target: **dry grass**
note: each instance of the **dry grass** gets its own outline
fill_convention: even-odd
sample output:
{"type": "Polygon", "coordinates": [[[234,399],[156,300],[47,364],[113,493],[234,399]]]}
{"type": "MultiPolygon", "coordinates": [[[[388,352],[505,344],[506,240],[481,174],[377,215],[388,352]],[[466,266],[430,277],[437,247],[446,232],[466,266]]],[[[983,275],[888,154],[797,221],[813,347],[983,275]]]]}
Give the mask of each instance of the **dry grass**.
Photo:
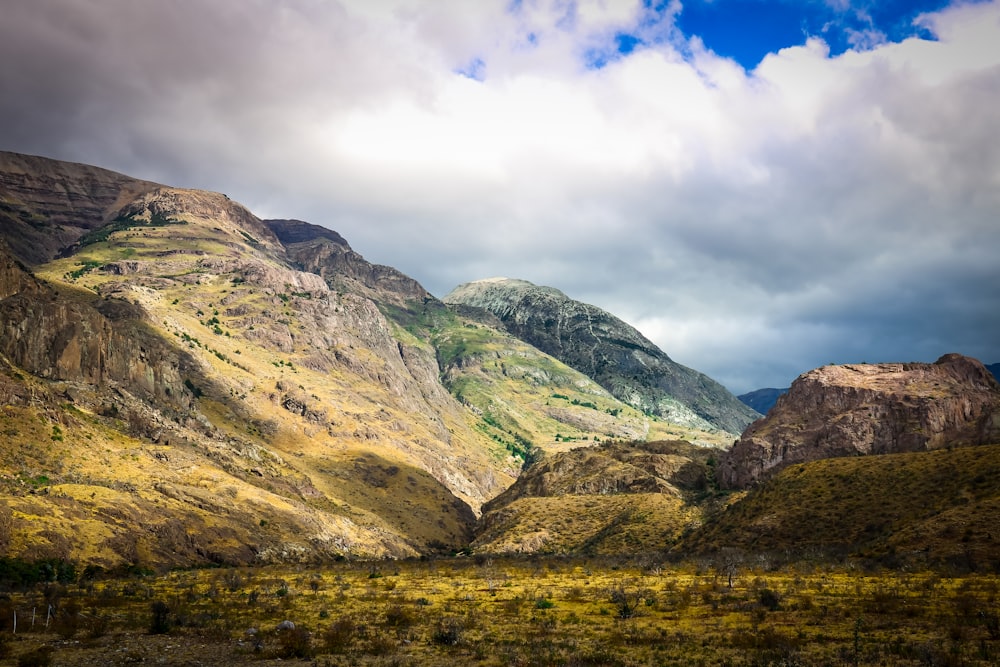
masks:
{"type": "Polygon", "coordinates": [[[477,558],[456,560],[348,562],[318,567],[186,571],[138,579],[96,581],[62,588],[55,586],[14,594],[0,609],[8,654],[20,656],[45,645],[54,648],[54,664],[120,664],[169,638],[158,664],[188,664],[193,653],[216,664],[267,664],[281,657],[283,664],[348,665],[721,665],[830,665],[990,665],[1000,659],[1000,618],[996,609],[1000,578],[982,575],[951,578],[934,572],[861,574],[848,569],[804,568],[769,571],[742,566],[735,571],[731,588],[723,568],[712,563],[666,566],[652,560],[640,565],[603,560],[477,558]],[[54,617],[46,631],[39,610],[54,602],[54,617]],[[10,621],[15,610],[20,618],[16,643],[10,621]],[[277,629],[286,619],[295,623],[295,631],[277,629]]]}

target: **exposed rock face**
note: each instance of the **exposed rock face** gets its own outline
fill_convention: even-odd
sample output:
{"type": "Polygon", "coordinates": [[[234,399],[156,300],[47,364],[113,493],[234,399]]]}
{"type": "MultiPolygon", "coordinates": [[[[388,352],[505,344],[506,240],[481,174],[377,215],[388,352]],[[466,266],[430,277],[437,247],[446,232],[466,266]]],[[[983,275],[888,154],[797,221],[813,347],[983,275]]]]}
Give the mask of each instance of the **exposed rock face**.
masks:
{"type": "Polygon", "coordinates": [[[364,288],[365,294],[376,301],[402,305],[408,300],[424,300],[433,298],[419,283],[392,267],[370,263],[352,249],[347,242],[337,233],[320,226],[296,220],[266,220],[266,224],[286,247],[289,258],[304,271],[317,274],[332,282],[349,280],[364,288]]]}
{"type": "Polygon", "coordinates": [[[979,361],[951,353],[932,363],[897,363],[826,366],[804,374],[794,381],[788,393],[780,397],[768,416],[753,423],[722,458],[718,472],[720,484],[729,488],[745,488],[791,464],[833,457],[916,451],[946,447],[1000,442],[1000,385],[979,361]]]}
{"type": "Polygon", "coordinates": [[[0,405],[5,426],[0,442],[0,503],[15,514],[7,555],[52,555],[110,567],[128,562],[158,566],[322,558],[335,554],[405,557],[467,545],[479,506],[512,482],[510,463],[495,454],[496,445],[473,427],[477,419],[442,386],[433,346],[411,335],[401,337],[382,304],[425,305],[428,293],[397,270],[369,264],[335,232],[300,222],[268,225],[222,194],[158,186],[89,167],[5,154],[0,167],[0,405]],[[44,480],[45,493],[26,494],[30,480],[44,480]],[[5,241],[28,249],[16,254],[5,241]]]}
{"type": "Polygon", "coordinates": [[[587,375],[625,403],[677,423],[699,427],[714,427],[733,433],[740,433],[758,414],[709,377],[675,362],[631,326],[599,308],[570,299],[557,289],[536,286],[527,281],[498,278],[463,284],[443,298],[446,303],[483,308],[499,318],[512,334],[587,375]]]}
{"type": "Polygon", "coordinates": [[[0,224],[14,256],[24,264],[35,265],[52,259],[86,233],[103,225],[126,203],[142,193],[157,188],[156,184],[95,167],[0,151],[0,224]]]}

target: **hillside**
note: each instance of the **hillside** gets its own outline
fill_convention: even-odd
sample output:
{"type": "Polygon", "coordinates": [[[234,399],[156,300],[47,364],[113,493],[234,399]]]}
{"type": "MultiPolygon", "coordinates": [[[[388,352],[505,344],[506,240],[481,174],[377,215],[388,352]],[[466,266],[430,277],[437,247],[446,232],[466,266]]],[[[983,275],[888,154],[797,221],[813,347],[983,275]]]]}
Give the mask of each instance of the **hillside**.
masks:
{"type": "Polygon", "coordinates": [[[527,281],[497,278],[462,284],[443,298],[445,302],[484,309],[499,319],[510,333],[588,376],[620,400],[642,411],[656,415],[668,421],[702,429],[715,428],[737,435],[759,415],[709,377],[675,362],[632,327],[601,309],[573,300],[554,288],[536,286],[527,281]]]}
{"type": "Polygon", "coordinates": [[[510,488],[484,506],[472,548],[481,553],[566,553],[637,554],[663,551],[676,542],[684,531],[699,524],[713,494],[713,451],[678,440],[641,443],[610,442],[594,447],[581,447],[551,455],[527,468],[510,488]]]}
{"type": "Polygon", "coordinates": [[[777,401],[778,397],[786,393],[789,389],[767,388],[762,388],[738,396],[739,400],[755,411],[763,415],[767,414],[777,401]]]}
{"type": "Polygon", "coordinates": [[[768,553],[780,558],[864,557],[877,559],[888,565],[930,566],[951,565],[963,569],[996,571],[1000,566],[1000,534],[996,518],[1000,515],[1000,449],[997,445],[822,460],[788,467],[753,490],[675,548],[675,553],[686,555],[738,550],[745,555],[768,553]]]}

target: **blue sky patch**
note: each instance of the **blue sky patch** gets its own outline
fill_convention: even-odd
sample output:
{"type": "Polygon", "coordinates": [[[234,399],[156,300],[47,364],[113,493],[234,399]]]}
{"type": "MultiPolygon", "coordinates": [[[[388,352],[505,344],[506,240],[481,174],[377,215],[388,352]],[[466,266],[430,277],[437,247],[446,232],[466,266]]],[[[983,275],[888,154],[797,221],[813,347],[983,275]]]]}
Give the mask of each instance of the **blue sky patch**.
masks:
{"type": "Polygon", "coordinates": [[[828,43],[832,55],[838,55],[852,48],[869,48],[876,43],[884,41],[897,42],[912,36],[929,37],[928,32],[912,23],[920,14],[938,10],[948,5],[947,0],[888,0],[852,2],[847,8],[837,9],[822,0],[687,0],[677,19],[677,26],[688,37],[699,36],[707,47],[719,55],[733,59],[748,70],[752,70],[766,55],[787,47],[803,45],[808,37],[819,37],[828,43]]]}

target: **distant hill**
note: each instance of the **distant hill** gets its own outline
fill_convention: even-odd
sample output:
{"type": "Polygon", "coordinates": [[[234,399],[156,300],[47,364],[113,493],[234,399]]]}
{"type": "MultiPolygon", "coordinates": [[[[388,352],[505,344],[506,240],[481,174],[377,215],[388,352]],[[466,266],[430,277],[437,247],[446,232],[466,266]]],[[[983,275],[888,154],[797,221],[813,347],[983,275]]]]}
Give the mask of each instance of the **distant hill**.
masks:
{"type": "Polygon", "coordinates": [[[500,553],[591,553],[622,554],[661,551],[676,543],[684,531],[700,523],[703,512],[697,503],[709,495],[713,484],[712,462],[715,451],[679,440],[641,443],[613,442],[591,447],[581,447],[549,456],[530,465],[509,489],[485,505],[472,547],[477,552],[500,553]]]}
{"type": "Polygon", "coordinates": [[[788,388],[762,388],[738,396],[739,400],[760,414],[765,415],[774,405],[779,397],[787,392],[788,388]]]}
{"type": "Polygon", "coordinates": [[[994,376],[1000,382],[1000,363],[990,364],[985,366],[994,376]]]}
{"type": "Polygon", "coordinates": [[[537,286],[525,280],[494,278],[463,284],[444,297],[445,303],[482,308],[498,318],[510,333],[587,375],[619,399],[637,408],[670,421],[698,427],[711,426],[737,435],[760,414],[745,405],[718,383],[703,374],[674,362],[661,350],[632,327],[616,317],[594,306],[570,299],[557,289],[537,286]]]}

